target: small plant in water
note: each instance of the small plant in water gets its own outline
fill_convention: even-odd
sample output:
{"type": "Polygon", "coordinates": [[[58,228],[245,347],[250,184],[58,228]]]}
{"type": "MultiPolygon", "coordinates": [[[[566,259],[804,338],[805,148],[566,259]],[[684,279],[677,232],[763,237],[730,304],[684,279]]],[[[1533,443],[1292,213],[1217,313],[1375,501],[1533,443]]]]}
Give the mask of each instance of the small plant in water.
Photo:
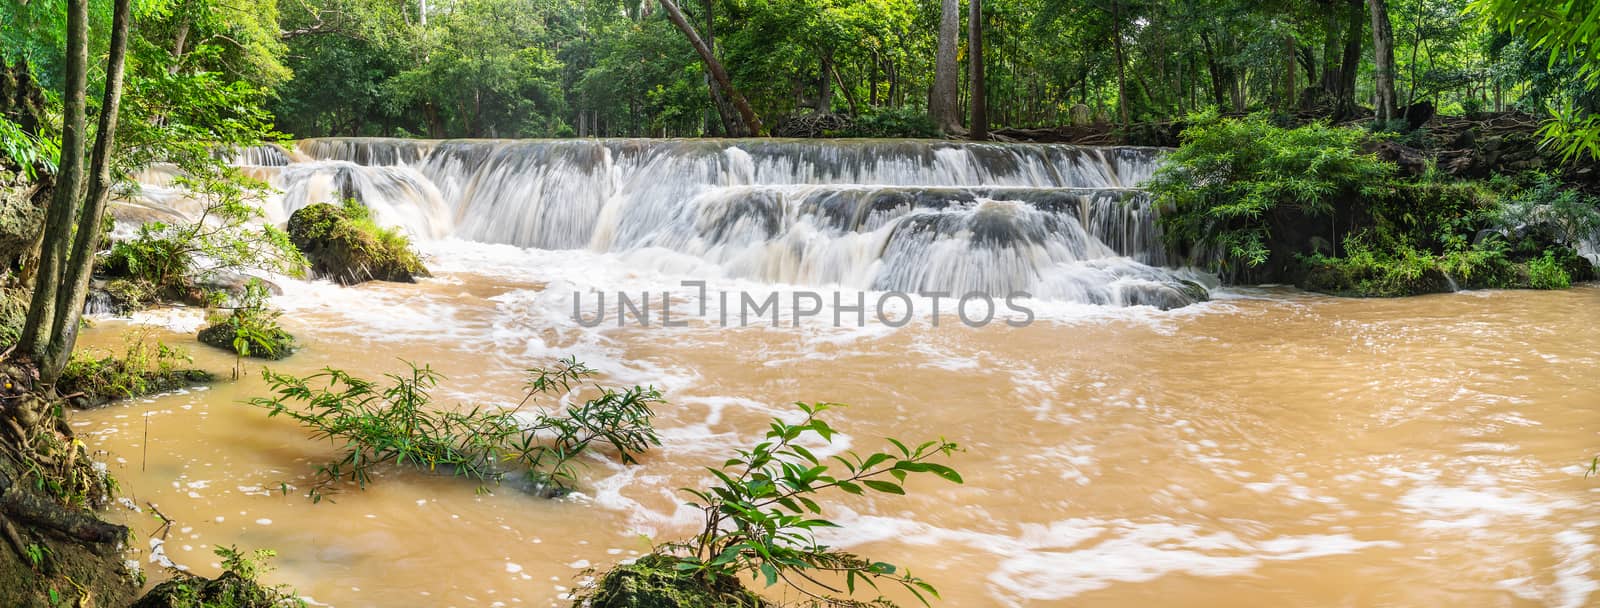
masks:
{"type": "Polygon", "coordinates": [[[348,479],[363,488],[370,482],[374,467],[391,464],[435,470],[441,468],[453,474],[483,482],[501,483],[509,472],[521,473],[537,493],[554,496],[567,492],[577,483],[576,459],[596,444],[610,446],[624,463],[635,463],[638,455],[661,443],[651,423],[653,407],[663,402],[658,389],[636,386],[621,391],[594,385],[595,397],[565,406],[557,414],[543,411],[525,416],[521,410],[542,396],[567,397],[583,390],[585,381],[597,372],[569,357],[552,368],[531,368],[522,401],[514,408],[476,406],[453,409],[432,409],[430,392],[443,376],[426,366],[410,365],[409,375],[389,374],[385,386],[330,368],[303,378],[262,371],[276,396],[252,399],[250,404],[269,409],[269,416],[286,416],[311,429],[313,437],[340,443],[342,458],[317,468],[318,481],[309,494],[318,502],[333,483],[348,479]]]}
{"type": "Polygon", "coordinates": [[[712,605],[757,607],[767,604],[753,593],[739,591],[738,578],[745,573],[769,586],[784,582],[806,596],[812,605],[841,606],[893,606],[883,597],[864,603],[849,599],[860,583],[877,590],[881,581],[901,586],[924,604],[938,593],[933,586],[891,563],[874,561],[818,543],[813,531],[839,526],[823,518],[818,496],[833,489],[855,495],[874,493],[905,495],[904,482],[911,474],[930,474],[958,484],[963,478],[949,467],[930,461],[937,457],[947,457],[959,447],[943,439],[912,446],[895,439],[886,439],[892,448],[864,455],[852,451],[822,459],[799,442],[812,436],[830,445],[836,433],[820,416],[838,404],[799,404],[805,418],[795,425],[774,418],[762,442],[709,470],[716,480],[708,489],[684,489],[704,516],[702,530],[687,541],[664,545],[645,559],[613,570],[575,604],[603,608],[649,604],[641,598],[629,598],[642,584],[617,584],[625,578],[651,582],[675,598],[687,590],[722,599],[712,605]]]}
{"type": "Polygon", "coordinates": [[[228,312],[215,314],[209,319],[209,326],[199,332],[200,342],[231,350],[236,354],[234,376],[238,378],[244,357],[253,357],[277,360],[292,354],[296,347],[294,337],[282,328],[278,321],[283,313],[270,307],[267,302],[268,294],[266,286],[258,279],[252,279],[245,285],[245,291],[238,304],[228,312]]]}

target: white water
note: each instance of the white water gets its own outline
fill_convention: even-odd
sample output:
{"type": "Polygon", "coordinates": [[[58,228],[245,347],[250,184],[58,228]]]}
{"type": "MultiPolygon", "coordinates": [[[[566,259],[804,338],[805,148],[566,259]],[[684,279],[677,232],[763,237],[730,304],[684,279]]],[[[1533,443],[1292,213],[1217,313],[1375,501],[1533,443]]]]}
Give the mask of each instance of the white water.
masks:
{"type": "MultiPolygon", "coordinates": [[[[402,227],[421,240],[447,238],[552,250],[582,249],[619,254],[646,268],[695,276],[747,279],[765,283],[919,293],[985,293],[998,296],[1021,292],[1044,299],[1093,304],[1180,307],[1205,294],[1196,273],[1161,268],[1169,259],[1151,202],[1136,186],[1151,174],[1160,155],[1156,149],[877,141],[832,142],[733,140],[420,141],[376,139],[302,140],[291,153],[270,146],[241,151],[236,160],[279,191],[265,204],[267,220],[279,224],[304,205],[354,199],[371,208],[380,223],[402,227]]],[[[170,176],[157,170],[142,177],[148,188],[138,202],[156,213],[183,214],[182,196],[170,187],[170,176]]]]}

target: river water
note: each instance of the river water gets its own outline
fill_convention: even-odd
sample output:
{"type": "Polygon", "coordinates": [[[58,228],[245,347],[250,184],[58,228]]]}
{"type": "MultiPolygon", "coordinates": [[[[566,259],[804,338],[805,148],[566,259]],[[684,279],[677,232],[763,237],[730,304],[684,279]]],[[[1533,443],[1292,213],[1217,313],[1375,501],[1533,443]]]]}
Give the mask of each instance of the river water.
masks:
{"type": "MultiPolygon", "coordinates": [[[[1020,233],[988,240],[986,266],[937,265],[945,241],[964,238],[974,252],[985,229],[945,230],[917,255],[931,267],[914,286],[909,263],[794,250],[803,203],[817,188],[774,188],[778,220],[754,237],[693,237],[607,219],[626,192],[534,216],[520,231],[467,212],[474,187],[438,179],[439,145],[407,157],[393,145],[317,152],[338,142],[303,142],[281,174],[322,168],[420,174],[433,211],[366,191],[363,201],[414,233],[436,277],[414,285],[282,281],[285,325],[306,347],[271,369],[302,375],[329,365],[369,377],[404,370],[405,360],[429,364],[448,377],[434,394],[440,403],[512,403],[520,398],[522,370],[571,354],[599,369],[608,384],[655,384],[669,400],[655,418],[665,444],[631,467],[598,456],[585,462],[579,494],[552,501],[421,472],[385,470],[366,491],[350,488],[317,505],[303,496],[315,466],[333,455],[333,447],[242,402],[267,391],[250,361],[244,379],[76,414],[75,423],[143,513],[122,510],[148,562],[159,526],[146,503],[175,521],[159,553],[202,574],[216,573],[215,546],[278,549],[271,580],[292,586],[316,603],[340,606],[560,606],[585,574],[693,532],[698,519],[677,489],[706,483],[704,468],[757,441],[768,419],[794,415],[793,401],[845,402],[830,421],[846,435],[839,447],[876,450],[886,435],[911,440],[947,437],[965,448],[949,461],[967,481],[913,480],[906,496],[832,497],[824,505],[843,528],[824,536],[832,544],[909,568],[941,589],[943,606],[1588,606],[1597,602],[1600,520],[1591,507],[1600,483],[1584,474],[1598,447],[1600,289],[1470,292],[1388,300],[1345,300],[1282,289],[1216,289],[1201,303],[1173,300],[1173,286],[1197,276],[1098,230],[1086,203],[1044,237],[1020,233]],[[723,326],[715,293],[875,293],[902,287],[967,287],[994,276],[1009,277],[984,288],[1037,290],[1029,325],[933,323],[923,298],[904,327],[832,322],[833,307],[794,323],[723,326]],[[681,327],[585,326],[573,319],[573,301],[592,315],[597,292],[672,292],[675,310],[695,311],[702,300],[685,278],[708,281],[710,312],[681,327]],[[585,237],[545,229],[550,213],[591,228],[585,237]],[[776,263],[821,255],[838,264],[776,263]]],[[[84,342],[113,348],[133,326],[190,348],[200,366],[228,376],[233,357],[193,342],[199,312],[169,309],[95,323],[84,342]]],[[[902,211],[804,241],[856,252],[847,241],[881,239],[872,251],[893,250],[902,211]]],[[[947,175],[934,186],[972,190],[972,204],[938,213],[980,216],[984,207],[1027,198],[1013,225],[1039,221],[1040,193],[1012,198],[947,175]]],[[[688,194],[703,209],[746,209],[762,181],[758,157],[752,176],[688,194]]],[[[1082,184],[1008,184],[1058,195],[1082,184]]],[[[864,180],[863,173],[824,178],[789,167],[812,183],[864,180]]],[[[280,183],[279,216],[293,210],[293,184],[280,183]]],[[[693,225],[719,235],[745,230],[717,220],[693,225]]]]}

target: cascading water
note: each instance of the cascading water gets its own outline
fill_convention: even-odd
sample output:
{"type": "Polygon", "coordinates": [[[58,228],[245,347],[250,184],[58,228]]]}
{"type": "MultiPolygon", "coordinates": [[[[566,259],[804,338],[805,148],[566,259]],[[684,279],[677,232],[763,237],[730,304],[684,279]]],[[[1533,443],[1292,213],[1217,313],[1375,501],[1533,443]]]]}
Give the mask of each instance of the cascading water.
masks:
{"type": "MultiPolygon", "coordinates": [[[[1181,306],[1205,297],[1204,288],[1185,279],[1191,275],[1160,267],[1169,262],[1149,196],[1136,188],[1156,167],[1160,152],[1154,149],[873,140],[815,141],[755,140],[458,140],[441,142],[362,138],[301,140],[291,151],[269,146],[241,150],[234,158],[280,191],[267,208],[267,220],[282,223],[294,210],[315,203],[355,199],[373,209],[378,222],[403,227],[421,239],[452,238],[533,248],[632,252],[656,248],[707,260],[728,277],[778,283],[917,292],[1030,293],[1036,297],[1095,304],[1181,306]]],[[[152,180],[159,192],[168,182],[152,180]]]]}

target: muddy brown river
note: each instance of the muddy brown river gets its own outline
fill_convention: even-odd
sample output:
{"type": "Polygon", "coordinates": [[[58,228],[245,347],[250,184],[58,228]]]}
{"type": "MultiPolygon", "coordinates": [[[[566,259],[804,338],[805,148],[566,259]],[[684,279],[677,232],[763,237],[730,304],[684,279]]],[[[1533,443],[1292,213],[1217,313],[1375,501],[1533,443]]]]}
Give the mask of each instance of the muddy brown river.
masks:
{"type": "MultiPolygon", "coordinates": [[[[1173,310],[1042,303],[1031,326],[974,328],[919,318],[902,328],[843,326],[808,318],[798,327],[725,327],[701,318],[684,327],[581,327],[570,318],[575,289],[671,289],[670,281],[611,255],[441,241],[424,247],[438,276],[417,285],[290,283],[275,301],[306,348],[272,369],[300,374],[331,365],[369,377],[404,369],[403,359],[431,365],[448,376],[434,396],[442,403],[506,403],[518,399],[523,369],[572,353],[602,371],[605,383],[660,385],[669,401],[655,420],[665,444],[633,467],[594,457],[585,463],[579,494],[555,501],[415,471],[384,470],[366,491],[351,487],[318,505],[304,497],[315,465],[333,455],[333,446],[242,402],[265,393],[258,362],[247,362],[245,379],[76,414],[75,423],[143,513],[117,509],[139,536],[139,558],[153,572],[152,550],[203,575],[218,572],[215,546],[277,549],[270,581],[291,586],[318,606],[565,606],[585,574],[695,531],[696,518],[677,489],[707,482],[703,467],[758,439],[771,416],[792,416],[794,400],[847,403],[831,418],[852,450],[877,449],[885,437],[955,440],[965,448],[950,461],[967,483],[914,480],[907,496],[831,497],[824,504],[842,528],[824,537],[836,545],[909,568],[942,590],[941,606],[1587,606],[1596,603],[1600,480],[1584,476],[1600,445],[1595,411],[1600,410],[1600,287],[1555,292],[1491,291],[1384,300],[1347,300],[1278,289],[1216,290],[1213,301],[1173,310]],[[177,522],[159,546],[147,502],[177,522]]],[[[228,377],[233,357],[192,341],[199,313],[179,309],[99,322],[85,335],[87,343],[113,347],[131,326],[191,349],[198,365],[228,377]]],[[[761,289],[761,284],[728,280],[712,288],[761,289]]],[[[693,304],[693,292],[676,288],[675,299],[693,304]]]]}
{"type": "MultiPolygon", "coordinates": [[[[578,493],[556,501],[418,471],[384,468],[366,491],[348,487],[319,504],[305,497],[317,465],[334,457],[335,446],[244,402],[268,391],[253,360],[241,379],[77,414],[82,437],[105,458],[129,500],[115,512],[137,530],[136,557],[158,580],[167,562],[209,575],[218,572],[217,546],[278,551],[269,581],[291,586],[315,605],[366,607],[567,606],[589,574],[695,532],[699,518],[679,489],[708,483],[706,467],[759,440],[773,416],[795,417],[794,401],[848,403],[831,417],[840,449],[877,450],[888,436],[915,441],[945,437],[964,446],[950,461],[967,483],[913,479],[908,496],[826,497],[828,544],[903,566],[937,586],[949,607],[1538,606],[1576,608],[1600,604],[1600,517],[1594,510],[1600,479],[1584,476],[1600,447],[1600,286],[1553,292],[1469,292],[1390,300],[1347,300],[1282,289],[1225,289],[1165,245],[1156,202],[1138,188],[1161,164],[1161,149],[881,140],[396,140],[347,138],[245,149],[234,162],[271,185],[263,220],[280,224],[305,205],[353,199],[418,243],[434,277],[413,285],[371,283],[351,288],[280,278],[275,304],[305,349],[272,369],[300,375],[331,366],[371,379],[427,363],[448,377],[434,393],[435,404],[513,404],[520,398],[524,370],[576,355],[612,385],[655,384],[668,398],[655,420],[664,444],[630,467],[599,454],[583,462],[578,493]],[[922,295],[891,302],[887,317],[907,323],[851,322],[843,301],[937,291],[1021,297],[984,327],[969,327],[922,295]],[[666,293],[684,326],[613,322],[617,295],[648,293],[657,307],[666,293]],[[783,301],[779,322],[727,323],[742,296],[783,301]],[[810,317],[789,304],[808,292],[823,302],[810,317]],[[164,534],[151,505],[176,522],[164,534]],[[613,318],[594,326],[584,322],[610,307],[613,318]]],[[[131,329],[190,348],[198,365],[228,378],[234,358],[194,341],[200,311],[167,310],[96,321],[85,342],[114,349],[131,329]]],[[[113,210],[125,235],[138,221],[200,217],[168,166],[141,173],[142,191],[113,210]]],[[[793,591],[771,588],[773,600],[800,600],[793,591]]]]}

